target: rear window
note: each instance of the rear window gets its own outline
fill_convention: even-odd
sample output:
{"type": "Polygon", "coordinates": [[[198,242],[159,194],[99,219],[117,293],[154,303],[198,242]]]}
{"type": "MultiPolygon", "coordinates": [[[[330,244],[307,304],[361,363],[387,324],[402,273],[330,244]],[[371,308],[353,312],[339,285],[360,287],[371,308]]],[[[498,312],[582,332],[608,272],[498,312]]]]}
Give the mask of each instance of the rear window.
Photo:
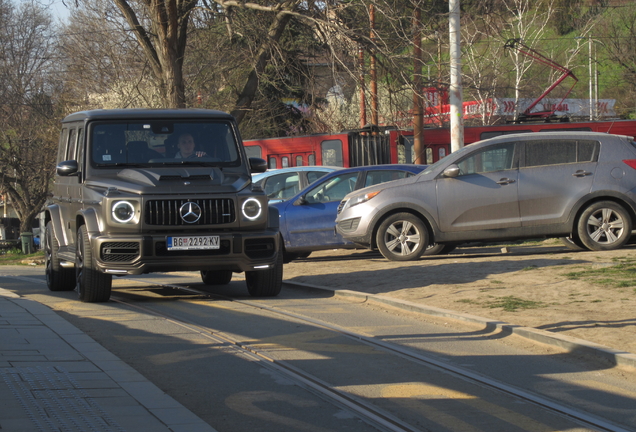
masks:
{"type": "Polygon", "coordinates": [[[525,142],[525,167],[575,163],[592,162],[597,160],[600,145],[599,142],[590,140],[538,140],[525,142]]]}

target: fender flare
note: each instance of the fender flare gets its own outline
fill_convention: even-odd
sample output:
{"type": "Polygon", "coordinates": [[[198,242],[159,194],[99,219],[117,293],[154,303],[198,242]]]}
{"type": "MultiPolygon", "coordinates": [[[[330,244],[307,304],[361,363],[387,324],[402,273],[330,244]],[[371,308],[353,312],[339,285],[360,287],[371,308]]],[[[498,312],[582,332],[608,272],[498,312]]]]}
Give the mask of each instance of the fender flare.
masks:
{"type": "Polygon", "coordinates": [[[605,200],[612,201],[624,206],[626,211],[631,215],[633,224],[636,228],[636,203],[623,194],[610,190],[602,190],[600,191],[596,191],[583,197],[574,205],[566,222],[571,230],[576,230],[576,226],[580,215],[587,206],[594,202],[605,200]]]}
{"type": "Polygon", "coordinates": [[[64,246],[68,245],[68,240],[65,235],[65,231],[62,225],[62,218],[60,212],[60,207],[56,204],[48,205],[45,212],[45,226],[50,222],[52,223],[53,235],[57,241],[59,245],[64,246]]]}
{"type": "Polygon", "coordinates": [[[81,225],[86,225],[87,230],[89,234],[97,234],[101,232],[99,220],[98,215],[94,208],[89,208],[83,209],[76,215],[76,226],[78,230],[81,225]]]}

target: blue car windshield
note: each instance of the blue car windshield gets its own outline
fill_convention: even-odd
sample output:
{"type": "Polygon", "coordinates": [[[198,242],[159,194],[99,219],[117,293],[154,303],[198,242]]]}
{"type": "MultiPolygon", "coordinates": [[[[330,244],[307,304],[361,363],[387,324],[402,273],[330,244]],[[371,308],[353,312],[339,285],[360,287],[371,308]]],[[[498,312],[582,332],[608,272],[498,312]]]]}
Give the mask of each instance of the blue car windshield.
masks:
{"type": "Polygon", "coordinates": [[[100,167],[115,166],[161,165],[234,166],[240,165],[240,155],[236,137],[231,123],[223,121],[211,121],[200,120],[175,122],[163,121],[119,121],[95,122],[91,124],[88,134],[91,165],[100,167]]]}

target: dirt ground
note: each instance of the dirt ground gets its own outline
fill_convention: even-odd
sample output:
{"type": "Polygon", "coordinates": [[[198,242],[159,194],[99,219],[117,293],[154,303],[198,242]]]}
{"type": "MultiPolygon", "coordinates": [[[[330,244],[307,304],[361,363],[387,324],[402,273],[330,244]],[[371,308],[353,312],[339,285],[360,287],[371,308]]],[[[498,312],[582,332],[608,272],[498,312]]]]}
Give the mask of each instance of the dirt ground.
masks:
{"type": "Polygon", "coordinates": [[[284,280],[384,295],[404,300],[568,335],[627,352],[636,353],[636,244],[619,250],[599,252],[569,250],[557,239],[529,244],[458,248],[450,255],[427,257],[411,262],[392,262],[385,259],[378,253],[361,250],[343,250],[315,252],[308,258],[285,265],[284,280]]]}

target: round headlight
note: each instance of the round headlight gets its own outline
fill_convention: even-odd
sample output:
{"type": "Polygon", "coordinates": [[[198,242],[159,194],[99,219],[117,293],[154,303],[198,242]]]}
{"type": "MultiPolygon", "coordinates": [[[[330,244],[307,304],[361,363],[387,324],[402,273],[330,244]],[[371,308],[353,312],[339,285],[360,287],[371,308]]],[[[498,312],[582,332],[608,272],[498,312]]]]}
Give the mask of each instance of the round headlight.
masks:
{"type": "Polygon", "coordinates": [[[262,209],[261,204],[257,199],[253,198],[249,198],[243,203],[242,208],[242,212],[245,217],[250,220],[254,220],[258,218],[261,214],[262,209]]]}
{"type": "Polygon", "coordinates": [[[114,219],[118,222],[122,223],[126,223],[132,220],[135,214],[135,211],[133,206],[130,202],[126,201],[120,201],[113,204],[112,211],[112,215],[114,219]]]}

